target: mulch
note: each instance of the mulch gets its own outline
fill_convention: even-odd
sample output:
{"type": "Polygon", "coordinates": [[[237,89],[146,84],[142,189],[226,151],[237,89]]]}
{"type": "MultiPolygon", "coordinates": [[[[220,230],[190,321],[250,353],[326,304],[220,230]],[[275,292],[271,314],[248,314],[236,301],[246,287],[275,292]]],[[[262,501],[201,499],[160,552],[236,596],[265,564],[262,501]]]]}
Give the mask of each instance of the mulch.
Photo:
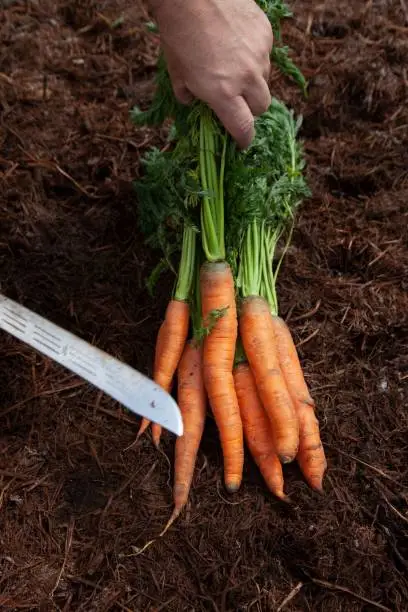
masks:
{"type": "MultiPolygon", "coordinates": [[[[291,4],[297,18],[286,26],[284,34],[311,85],[307,101],[275,74],[272,78],[273,91],[305,116],[302,130],[313,197],[304,203],[279,282],[280,307],[296,338],[306,375],[316,400],[329,467],[323,497],[310,491],[295,464],[285,467],[287,490],[294,503],[289,507],[270,497],[253,462],[247,457],[243,487],[234,497],[226,495],[222,482],[222,458],[215,425],[209,418],[200,451],[189,506],[168,533],[144,551],[140,549],[161,531],[171,511],[173,437],[167,437],[159,454],[147,437],[129,451],[139,423],[112,400],[4,333],[0,339],[0,605],[3,610],[122,611],[201,611],[370,612],[376,610],[408,610],[408,417],[408,13],[405,0],[356,2],[298,0],[291,4]]],[[[23,0],[5,3],[0,15],[0,291],[150,375],[154,342],[173,280],[165,278],[152,298],[144,284],[159,255],[148,250],[138,229],[137,204],[131,183],[139,174],[140,159],[150,146],[164,143],[166,131],[133,127],[128,114],[133,105],[145,106],[151,100],[158,40],[144,28],[149,16],[138,0],[73,1],[23,0]]]]}

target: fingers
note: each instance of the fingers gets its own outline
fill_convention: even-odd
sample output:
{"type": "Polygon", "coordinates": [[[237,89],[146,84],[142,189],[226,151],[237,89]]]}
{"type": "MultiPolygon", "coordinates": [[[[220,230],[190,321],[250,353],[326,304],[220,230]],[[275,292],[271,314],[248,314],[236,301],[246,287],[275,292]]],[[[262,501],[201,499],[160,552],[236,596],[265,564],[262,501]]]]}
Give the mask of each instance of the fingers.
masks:
{"type": "Polygon", "coordinates": [[[259,78],[252,86],[248,86],[242,96],[237,96],[233,98],[218,97],[216,102],[211,105],[214,111],[225,128],[236,141],[240,148],[246,148],[250,145],[255,134],[254,125],[254,116],[260,116],[268,109],[271,103],[271,94],[267,83],[263,78],[259,78]]]}
{"type": "Polygon", "coordinates": [[[194,97],[185,85],[181,82],[173,82],[173,88],[175,96],[180,103],[186,105],[191,104],[194,99],[194,97]]]}
{"type": "Polygon", "coordinates": [[[165,51],[168,71],[170,76],[175,97],[181,104],[188,105],[193,101],[194,97],[190,90],[186,86],[182,74],[180,67],[170,51],[164,47],[165,51]]]}
{"type": "MultiPolygon", "coordinates": [[[[175,58],[171,50],[164,47],[168,70],[170,75],[175,96],[180,103],[188,106],[197,97],[208,103],[232,137],[242,149],[247,148],[251,143],[255,134],[254,123],[254,117],[262,115],[269,107],[271,102],[271,96],[266,79],[269,75],[270,64],[269,57],[264,61],[263,69],[252,72],[252,76],[241,80],[242,89],[240,95],[235,95],[231,92],[234,88],[230,86],[226,90],[222,83],[201,81],[194,79],[186,85],[185,74],[182,63],[179,58],[175,58]]],[[[236,87],[235,94],[239,91],[236,87]]]]}
{"type": "Polygon", "coordinates": [[[234,98],[220,99],[220,101],[211,105],[212,108],[225,128],[235,140],[240,148],[247,148],[252,141],[255,134],[254,125],[254,116],[245,100],[241,95],[234,98]]]}
{"type": "Polygon", "coordinates": [[[271,73],[271,63],[268,55],[267,61],[265,63],[263,71],[263,77],[266,83],[268,84],[271,73]]]}
{"type": "Polygon", "coordinates": [[[253,86],[249,86],[244,93],[244,96],[247,103],[254,116],[259,116],[263,114],[269,107],[271,103],[271,96],[269,88],[266,81],[262,78],[260,78],[253,86]]]}

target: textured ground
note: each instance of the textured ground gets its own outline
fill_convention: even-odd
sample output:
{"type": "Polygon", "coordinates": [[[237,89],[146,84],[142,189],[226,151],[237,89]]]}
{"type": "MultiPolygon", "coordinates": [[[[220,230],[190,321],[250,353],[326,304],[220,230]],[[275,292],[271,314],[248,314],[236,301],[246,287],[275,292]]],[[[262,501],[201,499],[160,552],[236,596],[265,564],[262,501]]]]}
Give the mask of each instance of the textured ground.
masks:
{"type": "MultiPolygon", "coordinates": [[[[324,498],[309,492],[295,465],[286,468],[287,489],[296,504],[285,508],[268,495],[253,464],[248,460],[243,488],[233,499],[226,496],[222,483],[222,460],[215,428],[209,420],[201,448],[189,507],[168,534],[140,556],[137,549],[161,530],[170,513],[172,440],[166,440],[163,455],[153,450],[148,439],[129,452],[124,449],[133,441],[138,424],[106,397],[3,333],[0,338],[0,605],[5,610],[121,611],[205,611],[370,612],[379,608],[400,612],[408,610],[408,473],[407,469],[408,307],[408,12],[404,0],[292,2],[297,19],[286,27],[286,37],[311,84],[306,103],[286,84],[273,78],[273,90],[305,115],[303,132],[313,197],[304,205],[279,284],[280,306],[296,337],[307,377],[316,398],[329,465],[324,498]]],[[[136,206],[130,183],[138,174],[140,157],[151,144],[163,142],[164,133],[132,127],[128,109],[151,99],[157,43],[142,27],[149,17],[135,0],[17,1],[0,11],[0,291],[150,374],[153,345],[170,287],[170,278],[154,301],[143,286],[157,254],[147,252],[137,229],[136,206]]]]}

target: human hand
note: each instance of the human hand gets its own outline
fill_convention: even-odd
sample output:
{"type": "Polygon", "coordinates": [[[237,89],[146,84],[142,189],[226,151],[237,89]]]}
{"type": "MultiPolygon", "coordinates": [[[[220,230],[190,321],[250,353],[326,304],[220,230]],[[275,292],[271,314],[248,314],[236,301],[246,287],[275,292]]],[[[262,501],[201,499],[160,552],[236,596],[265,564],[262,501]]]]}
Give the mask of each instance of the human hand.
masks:
{"type": "Polygon", "coordinates": [[[262,114],[271,104],[271,96],[267,82],[270,69],[270,56],[273,40],[272,29],[266,16],[253,0],[151,0],[151,6],[158,25],[163,49],[176,98],[186,105],[196,97],[208,104],[240,147],[245,148],[250,144],[254,136],[254,117],[262,114]]]}

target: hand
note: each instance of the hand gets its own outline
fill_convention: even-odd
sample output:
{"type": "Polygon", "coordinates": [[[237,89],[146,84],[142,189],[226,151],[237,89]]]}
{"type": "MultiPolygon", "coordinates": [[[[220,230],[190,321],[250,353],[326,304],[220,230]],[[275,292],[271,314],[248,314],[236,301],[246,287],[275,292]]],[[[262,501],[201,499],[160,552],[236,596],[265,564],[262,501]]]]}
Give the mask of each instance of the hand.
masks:
{"type": "Polygon", "coordinates": [[[270,56],[273,40],[272,29],[266,16],[253,0],[151,0],[153,12],[158,25],[163,49],[175,94],[180,102],[188,105],[195,97],[208,104],[240,147],[245,148],[251,143],[254,135],[254,117],[262,114],[271,104],[271,96],[267,82],[270,69],[270,56]]]}

